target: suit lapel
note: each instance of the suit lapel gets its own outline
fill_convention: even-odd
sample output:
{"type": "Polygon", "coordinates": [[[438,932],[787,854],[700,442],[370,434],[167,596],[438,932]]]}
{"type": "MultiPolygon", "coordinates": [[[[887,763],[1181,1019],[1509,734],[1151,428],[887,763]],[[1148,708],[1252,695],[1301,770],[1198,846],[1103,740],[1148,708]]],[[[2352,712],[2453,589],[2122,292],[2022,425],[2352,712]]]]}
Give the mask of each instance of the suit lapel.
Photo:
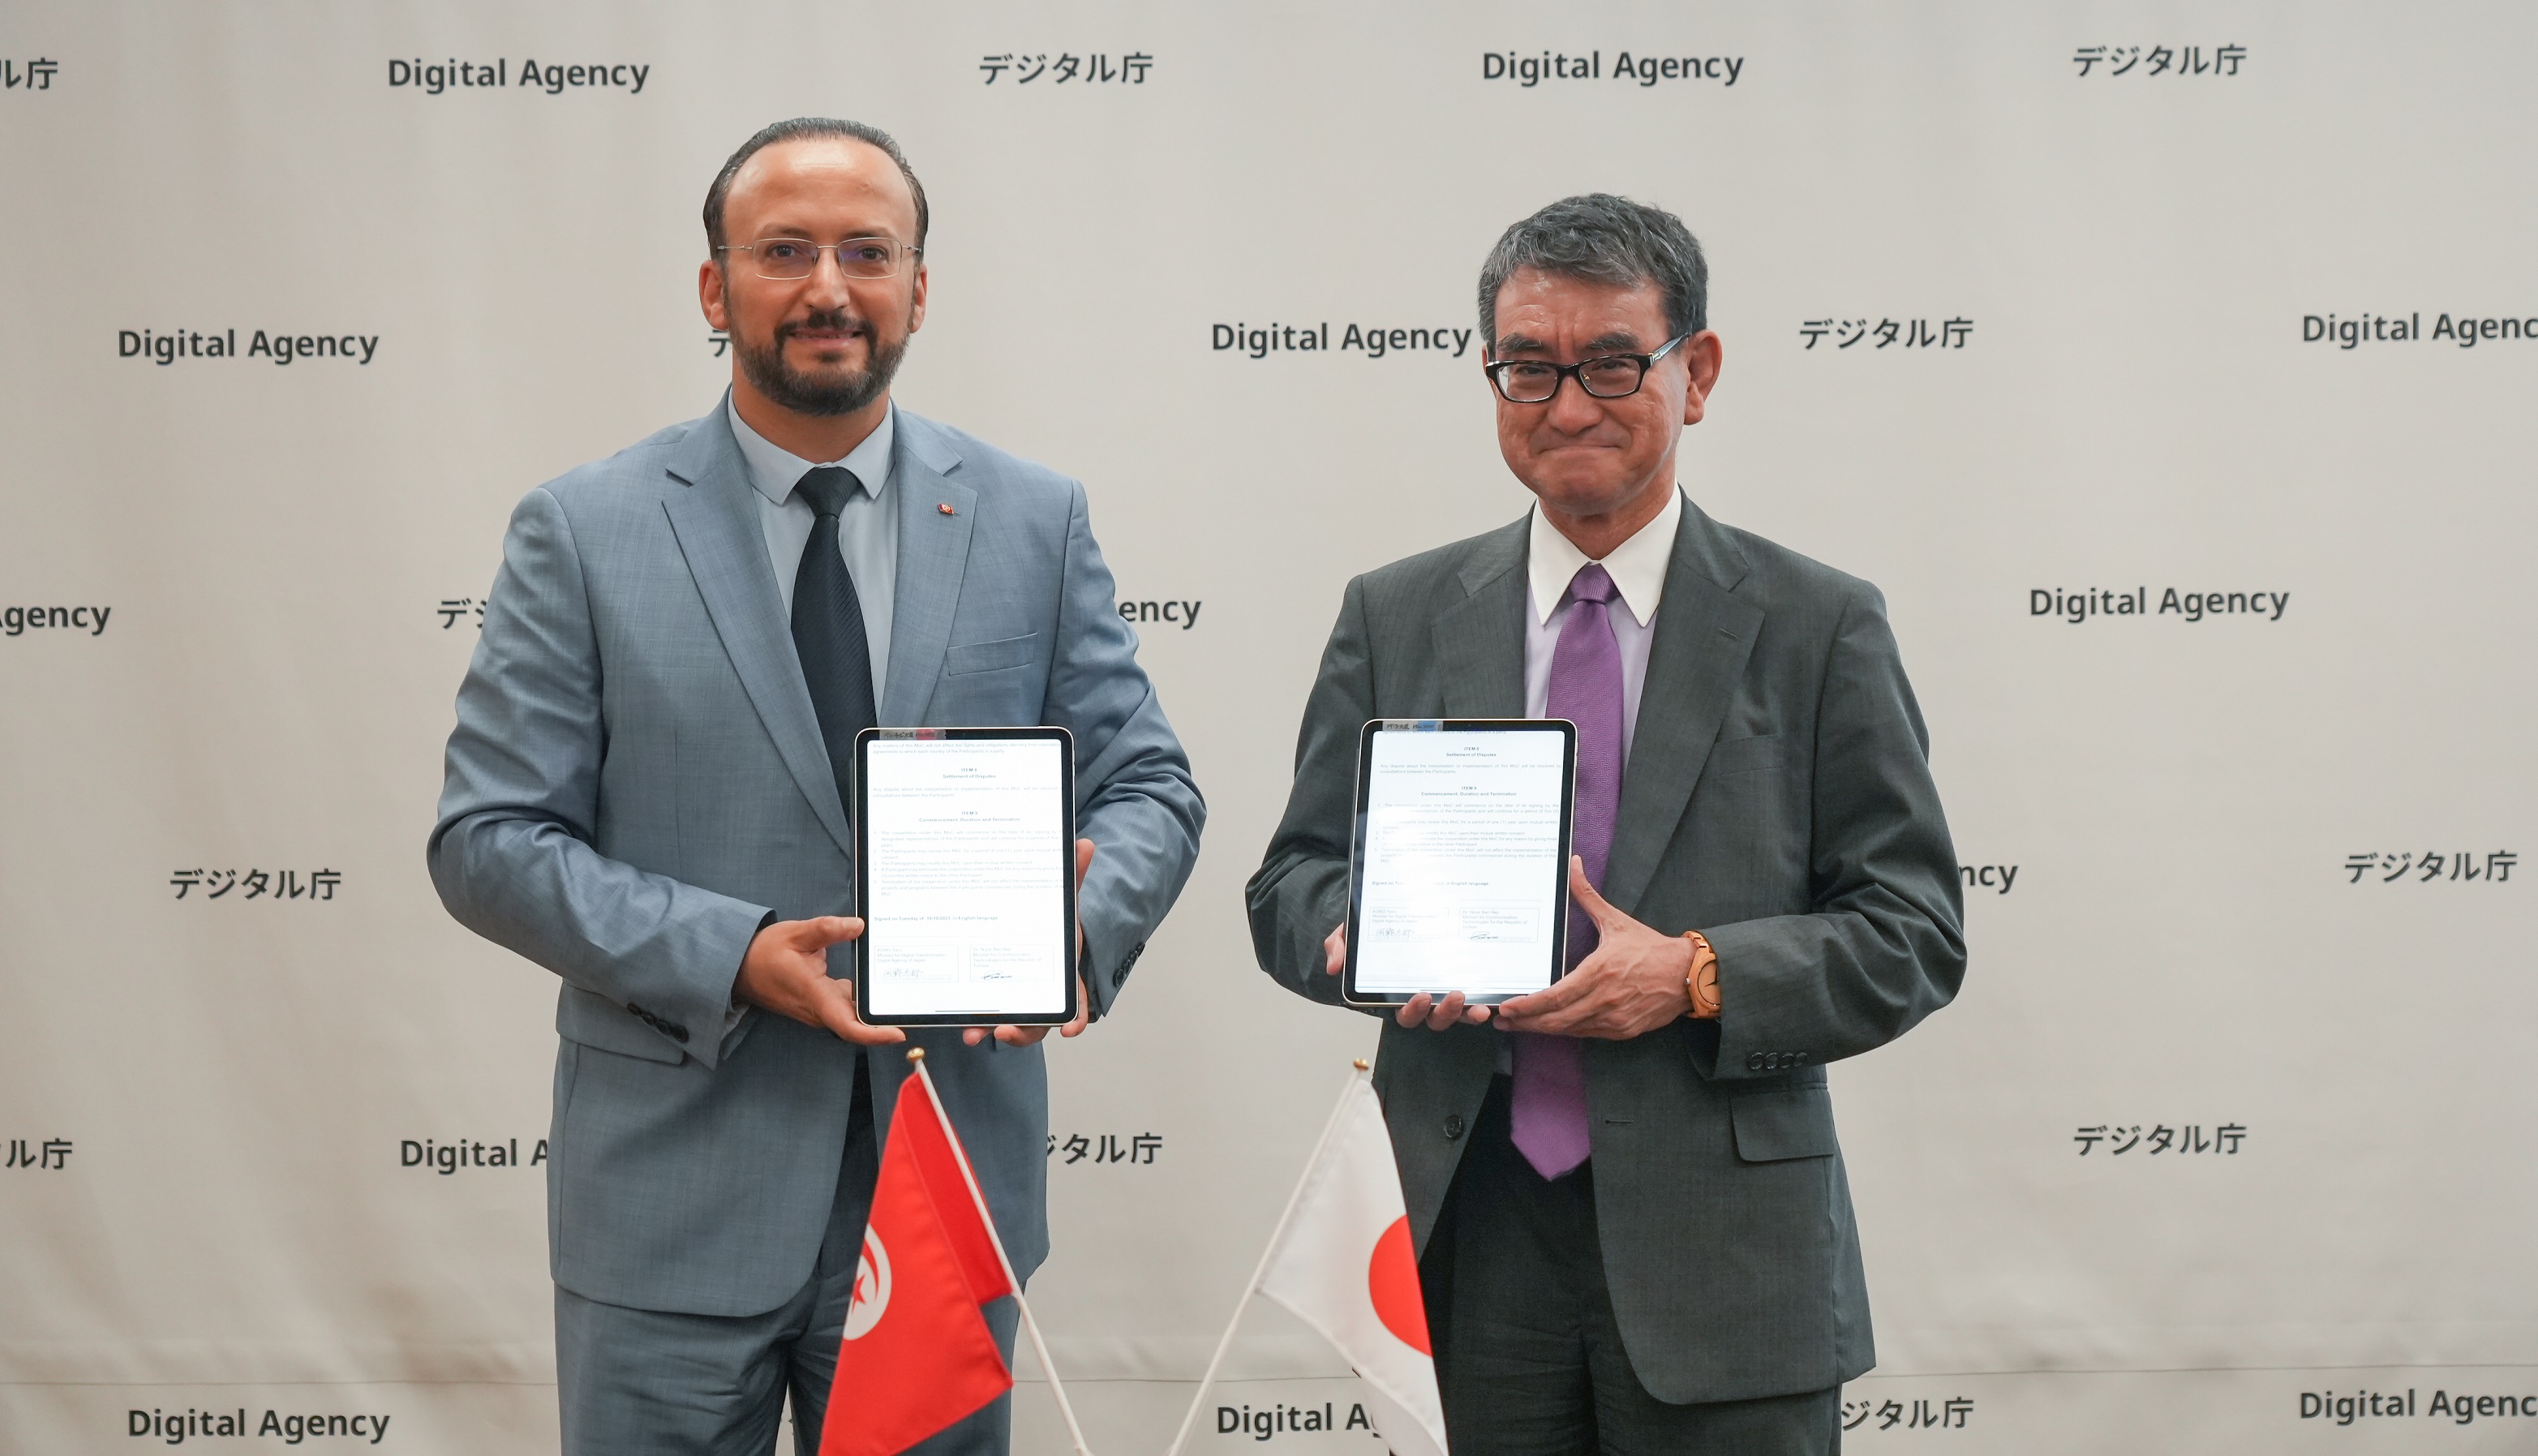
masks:
{"type": "Polygon", "coordinates": [[[1479,718],[1522,717],[1526,705],[1524,674],[1527,578],[1524,569],[1528,517],[1478,539],[1471,556],[1457,575],[1467,597],[1443,610],[1435,621],[1433,634],[1439,667],[1445,715],[1452,717],[1479,718]]]}
{"type": "Polygon", "coordinates": [[[1722,529],[1687,500],[1661,598],[1630,759],[1625,769],[1618,822],[1602,892],[1619,909],[1633,913],[1679,824],[1735,694],[1766,615],[1763,607],[1738,590],[1749,570],[1742,554],[1722,529]]]}
{"type": "Polygon", "coordinates": [[[960,468],[960,456],[934,434],[925,421],[900,411],[891,489],[900,493],[899,541],[891,650],[879,721],[886,726],[917,726],[930,701],[943,666],[963,586],[975,512],[976,491],[948,478],[960,468]]]}
{"type": "Polygon", "coordinates": [[[759,521],[755,492],[723,412],[719,408],[692,430],[667,469],[686,488],[672,492],[664,503],[676,538],[721,642],[780,757],[829,833],[851,859],[852,838],[795,649],[759,521]]]}

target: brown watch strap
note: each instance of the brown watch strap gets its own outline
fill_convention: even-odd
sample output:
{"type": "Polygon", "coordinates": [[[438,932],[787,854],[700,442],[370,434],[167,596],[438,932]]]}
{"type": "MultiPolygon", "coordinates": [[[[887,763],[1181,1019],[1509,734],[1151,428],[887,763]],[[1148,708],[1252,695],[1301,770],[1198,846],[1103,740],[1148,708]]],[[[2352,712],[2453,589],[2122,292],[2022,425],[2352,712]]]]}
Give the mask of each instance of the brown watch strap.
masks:
{"type": "Polygon", "coordinates": [[[1713,948],[1699,931],[1686,931],[1683,935],[1693,948],[1693,960],[1688,982],[1693,1016],[1698,1019],[1713,1019],[1720,1015],[1722,1007],[1717,980],[1717,959],[1713,948]]]}

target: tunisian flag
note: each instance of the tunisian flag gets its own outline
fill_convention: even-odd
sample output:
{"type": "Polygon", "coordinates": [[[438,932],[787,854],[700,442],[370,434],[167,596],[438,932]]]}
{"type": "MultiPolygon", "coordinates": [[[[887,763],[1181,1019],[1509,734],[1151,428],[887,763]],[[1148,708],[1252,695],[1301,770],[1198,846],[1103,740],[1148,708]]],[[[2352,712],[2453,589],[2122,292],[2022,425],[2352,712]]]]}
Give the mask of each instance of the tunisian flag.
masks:
{"type": "Polygon", "coordinates": [[[1445,1456],[1447,1445],[1413,1243],[1390,1140],[1369,1081],[1362,1073],[1351,1082],[1317,1158],[1305,1174],[1292,1213],[1269,1253],[1257,1288],[1329,1339],[1361,1375],[1379,1435],[1397,1456],[1445,1456]]]}
{"type": "Polygon", "coordinates": [[[893,1456],[978,1410],[1012,1387],[1012,1377],[980,1311],[983,1303],[1015,1292],[955,1146],[925,1079],[911,1073],[902,1085],[884,1151],[823,1429],[819,1456],[893,1456]]]}

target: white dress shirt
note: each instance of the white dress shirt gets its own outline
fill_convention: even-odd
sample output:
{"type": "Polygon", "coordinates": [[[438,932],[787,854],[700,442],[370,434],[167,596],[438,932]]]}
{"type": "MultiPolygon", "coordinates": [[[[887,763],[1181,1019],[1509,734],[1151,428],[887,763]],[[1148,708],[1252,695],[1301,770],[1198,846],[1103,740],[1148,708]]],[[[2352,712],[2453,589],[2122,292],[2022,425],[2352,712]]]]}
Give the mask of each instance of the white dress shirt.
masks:
{"type": "Polygon", "coordinates": [[[764,438],[727,404],[730,424],[756,492],[762,532],[788,620],[801,558],[816,522],[816,510],[794,491],[802,477],[821,463],[839,465],[855,474],[863,490],[846,500],[839,516],[838,551],[855,588],[865,624],[876,706],[883,701],[893,622],[901,493],[891,491],[896,411],[894,403],[871,433],[843,458],[833,462],[808,462],[764,438]]]}
{"type": "MultiPolygon", "coordinates": [[[[1683,496],[1677,487],[1661,512],[1601,560],[1619,591],[1618,609],[1607,613],[1620,652],[1623,674],[1623,756],[1627,766],[1648,664],[1653,624],[1683,513],[1683,496]]],[[[1547,717],[1549,678],[1558,639],[1572,604],[1565,600],[1572,578],[1590,560],[1545,518],[1538,504],[1531,516],[1527,563],[1531,610],[1527,618],[1524,675],[1527,716],[1547,717]]]]}

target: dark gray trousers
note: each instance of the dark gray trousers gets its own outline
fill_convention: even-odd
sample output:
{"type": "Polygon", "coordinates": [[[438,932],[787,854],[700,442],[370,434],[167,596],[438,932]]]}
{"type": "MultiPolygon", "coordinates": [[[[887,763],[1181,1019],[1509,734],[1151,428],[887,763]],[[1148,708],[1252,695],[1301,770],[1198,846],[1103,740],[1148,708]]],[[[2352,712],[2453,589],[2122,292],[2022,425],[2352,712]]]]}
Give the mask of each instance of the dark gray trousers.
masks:
{"type": "MultiPolygon", "coordinates": [[[[846,1150],[829,1226],[812,1276],[800,1291],[775,1310],[754,1316],[726,1317],[649,1311],[600,1303],[557,1289],[556,1311],[562,1448],[567,1456],[767,1456],[774,1450],[784,1408],[790,1398],[797,1456],[816,1456],[878,1167],[878,1148],[867,1089],[858,1077],[846,1150]]],[[[1010,1444],[1010,1393],[911,1450],[926,1456],[1004,1456],[1010,1444]]],[[[985,1314],[1010,1367],[1019,1312],[1010,1297],[987,1306],[985,1314]]]]}
{"type": "Polygon", "coordinates": [[[1455,1456],[1826,1456],[1840,1450],[1840,1387],[1750,1401],[1672,1405],[1648,1395],[1629,1360],[1610,1302],[1597,1229],[1591,1162],[1557,1180],[1544,1180],[1508,1141],[1508,1082],[1497,1078],[1420,1265],[1448,1435],[1455,1456]]]}

